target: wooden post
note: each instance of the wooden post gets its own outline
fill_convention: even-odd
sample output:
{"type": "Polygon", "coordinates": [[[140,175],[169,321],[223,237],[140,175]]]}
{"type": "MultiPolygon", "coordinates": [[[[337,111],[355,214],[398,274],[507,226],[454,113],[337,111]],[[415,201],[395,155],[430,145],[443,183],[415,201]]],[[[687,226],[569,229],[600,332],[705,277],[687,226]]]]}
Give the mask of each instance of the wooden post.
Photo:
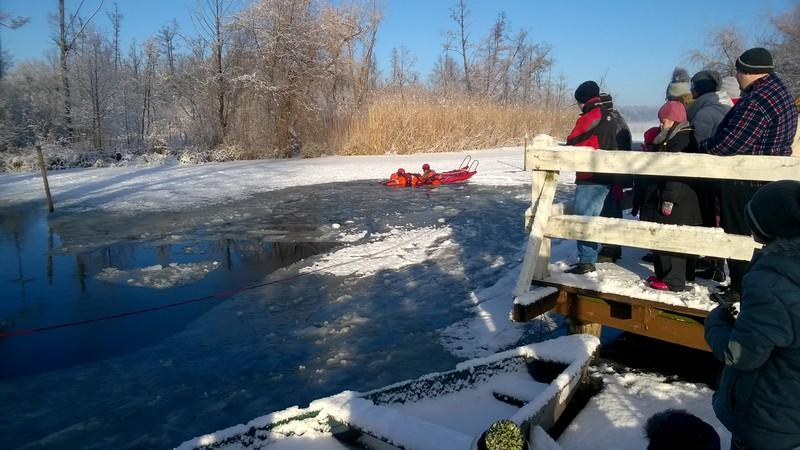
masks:
{"type": "Polygon", "coordinates": [[[54,207],[50,190],[44,161],[43,154],[41,146],[37,143],[35,146],[42,176],[43,181],[46,195],[47,196],[49,212],[54,212],[54,207]]]}

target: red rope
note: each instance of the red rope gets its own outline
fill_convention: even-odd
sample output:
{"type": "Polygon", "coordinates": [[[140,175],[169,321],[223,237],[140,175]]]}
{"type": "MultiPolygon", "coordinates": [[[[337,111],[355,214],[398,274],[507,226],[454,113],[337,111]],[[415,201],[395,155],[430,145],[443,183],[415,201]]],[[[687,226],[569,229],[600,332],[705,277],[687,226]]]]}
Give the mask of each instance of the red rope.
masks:
{"type": "MultiPolygon", "coordinates": [[[[290,276],[285,278],[257,284],[245,287],[222,291],[209,295],[159,306],[124,312],[116,314],[88,319],[29,329],[14,330],[6,332],[0,331],[0,338],[32,334],[56,329],[72,327],[97,322],[109,320],[161,310],[192,303],[208,300],[221,300],[246,291],[295,279],[321,271],[336,267],[347,265],[365,259],[367,259],[397,248],[405,244],[402,242],[398,244],[378,251],[374,253],[349,261],[339,263],[290,276]]],[[[426,234],[431,234],[434,230],[426,234]]]]}

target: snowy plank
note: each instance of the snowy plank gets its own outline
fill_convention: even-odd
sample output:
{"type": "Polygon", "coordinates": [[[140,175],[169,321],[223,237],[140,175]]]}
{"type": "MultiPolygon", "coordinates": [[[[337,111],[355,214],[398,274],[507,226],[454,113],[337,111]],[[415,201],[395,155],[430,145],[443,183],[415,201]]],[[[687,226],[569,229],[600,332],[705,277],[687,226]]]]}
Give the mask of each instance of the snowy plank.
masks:
{"type": "Polygon", "coordinates": [[[724,157],[702,154],[674,153],[657,153],[634,151],[594,151],[588,147],[547,146],[547,147],[527,147],[525,158],[525,166],[527,170],[540,171],[571,171],[639,175],[655,175],[698,178],[770,181],[789,179],[800,180],[800,158],[769,156],[728,156],[724,157]]]}
{"type": "Polygon", "coordinates": [[[536,203],[533,209],[535,213],[531,227],[528,243],[521,270],[520,276],[514,292],[514,296],[520,296],[529,290],[531,280],[535,276],[542,278],[547,275],[547,264],[549,260],[550,252],[549,240],[543,237],[543,232],[548,220],[555,195],[557,180],[557,173],[548,171],[542,178],[542,174],[534,174],[534,182],[532,188],[532,198],[536,203]]]}
{"type": "Polygon", "coordinates": [[[721,229],[691,226],[668,225],[648,222],[596,217],[564,215],[550,217],[544,232],[549,237],[605,243],[663,251],[749,261],[752,257],[754,250],[762,246],[748,236],[726,234],[721,229]]]}

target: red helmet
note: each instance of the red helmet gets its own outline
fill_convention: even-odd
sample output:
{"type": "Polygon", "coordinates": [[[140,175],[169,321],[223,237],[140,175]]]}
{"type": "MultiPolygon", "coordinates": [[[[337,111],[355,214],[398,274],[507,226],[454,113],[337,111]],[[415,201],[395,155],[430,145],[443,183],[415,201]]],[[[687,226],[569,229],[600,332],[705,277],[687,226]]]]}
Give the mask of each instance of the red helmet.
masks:
{"type": "Polygon", "coordinates": [[[398,174],[402,175],[405,174],[405,170],[403,168],[399,168],[397,171],[397,175],[398,174]]]}
{"type": "Polygon", "coordinates": [[[428,163],[425,163],[424,165],[423,163],[422,170],[429,170],[430,168],[430,167],[428,163]]]}

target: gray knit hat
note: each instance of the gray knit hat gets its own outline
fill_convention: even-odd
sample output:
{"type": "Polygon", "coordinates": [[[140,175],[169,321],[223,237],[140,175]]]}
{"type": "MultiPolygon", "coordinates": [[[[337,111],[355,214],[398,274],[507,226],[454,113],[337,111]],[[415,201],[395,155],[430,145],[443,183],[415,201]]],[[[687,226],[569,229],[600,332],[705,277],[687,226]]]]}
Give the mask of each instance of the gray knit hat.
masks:
{"type": "Polygon", "coordinates": [[[679,100],[682,96],[691,95],[690,88],[690,78],[687,70],[679,67],[676,67],[673,72],[671,80],[666,91],[666,100],[679,100]]]}
{"type": "Polygon", "coordinates": [[[783,180],[770,183],[760,188],[745,208],[745,218],[754,235],[767,244],[777,238],[786,239],[800,237],[800,181],[790,180],[783,180]]]}

